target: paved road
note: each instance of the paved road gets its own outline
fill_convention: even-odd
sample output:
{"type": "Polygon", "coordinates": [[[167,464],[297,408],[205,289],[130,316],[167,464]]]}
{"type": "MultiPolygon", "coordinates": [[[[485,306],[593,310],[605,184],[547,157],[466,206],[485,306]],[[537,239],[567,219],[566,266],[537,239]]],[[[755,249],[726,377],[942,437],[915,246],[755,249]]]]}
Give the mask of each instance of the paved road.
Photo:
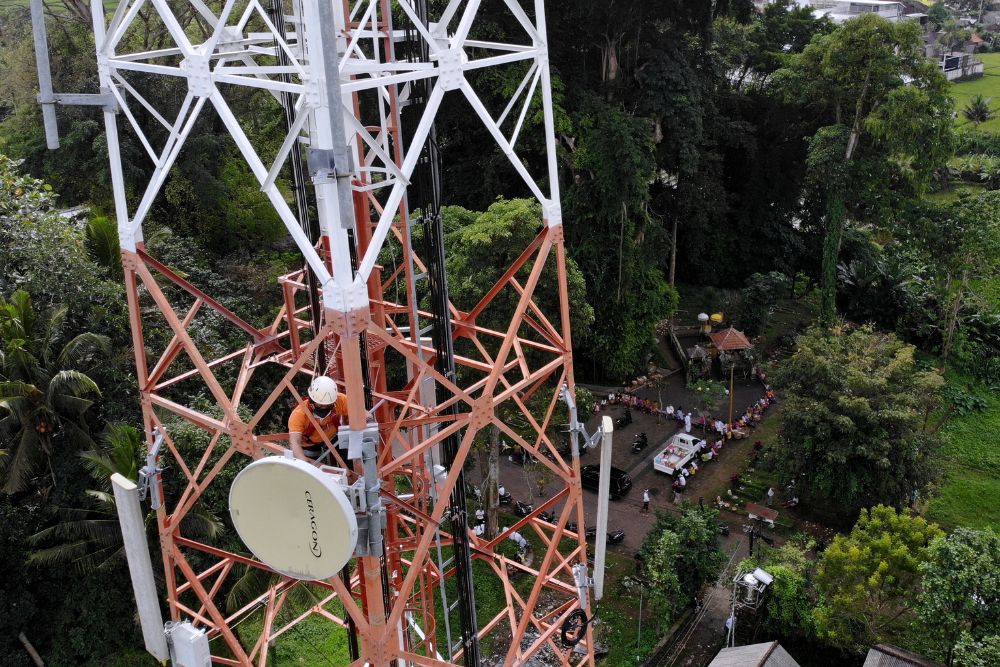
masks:
{"type": "MultiPolygon", "coordinates": [[[[652,508],[677,511],[672,502],[672,477],[653,470],[652,460],[669,438],[680,429],[675,422],[663,420],[658,424],[656,417],[633,410],[633,424],[615,431],[612,465],[627,471],[633,480],[633,488],[624,498],[609,502],[609,530],[624,529],[626,534],[624,542],[611,548],[631,556],[640,546],[646,534],[655,522],[655,513],[641,514],[642,490],[649,487],[653,496],[652,508]],[[645,431],[650,443],[640,454],[632,454],[631,444],[639,433],[645,431]]],[[[685,499],[696,502],[701,491],[715,487],[719,475],[728,477],[730,468],[740,465],[745,455],[731,450],[747,448],[744,441],[736,447],[727,443],[719,460],[703,465],[696,476],[690,477],[685,499]]],[[[542,501],[522,467],[509,461],[507,456],[501,456],[500,480],[516,500],[536,502],[542,501]]],[[[734,403],[738,412],[759,398],[761,390],[759,383],[737,384],[734,403]]],[[[675,376],[674,381],[663,393],[664,400],[679,405],[693,405],[694,401],[683,385],[683,379],[675,376]]],[[[597,497],[594,492],[584,491],[586,521],[589,526],[596,522],[597,497]]],[[[600,463],[597,449],[584,453],[581,457],[581,465],[600,463]]],[[[616,419],[624,412],[623,408],[614,405],[604,413],[616,419]]],[[[596,429],[602,413],[591,418],[587,425],[588,431],[596,429]]],[[[647,398],[656,398],[650,391],[647,398]]],[[[553,483],[548,491],[556,490],[553,483]]],[[[713,498],[705,497],[708,504],[713,498]]]]}

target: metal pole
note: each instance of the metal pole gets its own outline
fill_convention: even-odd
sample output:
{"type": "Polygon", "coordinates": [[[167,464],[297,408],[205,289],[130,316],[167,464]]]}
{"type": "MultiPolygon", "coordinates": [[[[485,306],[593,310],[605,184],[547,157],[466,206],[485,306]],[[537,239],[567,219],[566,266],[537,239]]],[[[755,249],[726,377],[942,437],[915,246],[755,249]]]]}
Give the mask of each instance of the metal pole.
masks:
{"type": "Polygon", "coordinates": [[[641,640],[642,611],[643,605],[643,592],[644,586],[640,582],[640,594],[639,609],[638,628],[636,650],[636,659],[639,659],[641,640]]]}
{"type": "Polygon", "coordinates": [[[728,423],[731,427],[733,423],[734,403],[734,372],[735,364],[731,364],[730,369],[730,380],[729,403],[729,414],[728,423]]]}
{"type": "Polygon", "coordinates": [[[731,603],[731,610],[729,628],[727,645],[732,648],[735,644],[736,617],[735,612],[736,605],[735,601],[736,591],[734,586],[731,603]]]}
{"type": "Polygon", "coordinates": [[[42,109],[44,130],[48,149],[59,149],[58,131],[54,97],[48,51],[47,36],[44,20],[44,10],[42,0],[31,0],[30,4],[36,61],[40,92],[38,97],[42,109]]]}
{"type": "MultiPolygon", "coordinates": [[[[612,419],[605,415],[602,419],[602,443],[598,497],[597,520],[595,543],[594,578],[594,595],[595,601],[601,600],[603,595],[609,495],[611,461],[612,457],[612,441],[614,426],[612,419]]],[[[578,529],[585,531],[585,525],[578,529]]]]}

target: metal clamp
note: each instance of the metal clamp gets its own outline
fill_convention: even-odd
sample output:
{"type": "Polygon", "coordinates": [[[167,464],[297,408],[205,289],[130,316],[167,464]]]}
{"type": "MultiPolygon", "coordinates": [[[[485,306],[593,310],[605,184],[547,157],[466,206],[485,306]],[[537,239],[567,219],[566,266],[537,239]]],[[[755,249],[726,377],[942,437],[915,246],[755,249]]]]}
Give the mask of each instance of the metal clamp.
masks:
{"type": "Polygon", "coordinates": [[[165,432],[161,426],[153,429],[154,440],[146,455],[146,464],[139,470],[138,491],[140,500],[146,500],[147,494],[151,494],[151,508],[155,510],[161,506],[161,475],[163,468],[157,466],[156,460],[164,440],[165,432]]]}
{"type": "Polygon", "coordinates": [[[573,567],[574,582],[576,586],[581,608],[586,609],[589,603],[588,589],[593,587],[593,580],[589,575],[587,564],[577,563],[573,567]]]}
{"type": "Polygon", "coordinates": [[[581,435],[583,439],[583,447],[587,449],[592,449],[596,447],[598,443],[604,435],[604,431],[601,426],[592,434],[588,434],[584,424],[579,421],[577,415],[577,408],[574,396],[570,394],[567,384],[563,384],[560,390],[560,395],[563,401],[567,404],[569,411],[569,427],[568,432],[574,436],[571,440],[572,453],[574,457],[579,457],[579,450],[578,439],[581,435]]]}
{"type": "Polygon", "coordinates": [[[363,431],[352,431],[347,427],[341,427],[341,436],[360,437],[362,453],[363,477],[350,487],[360,497],[355,501],[358,507],[363,507],[362,513],[358,518],[359,535],[355,551],[356,556],[382,556],[384,549],[383,534],[387,524],[386,513],[381,497],[381,484],[377,462],[377,447],[379,440],[379,429],[377,423],[369,423],[363,431]]]}

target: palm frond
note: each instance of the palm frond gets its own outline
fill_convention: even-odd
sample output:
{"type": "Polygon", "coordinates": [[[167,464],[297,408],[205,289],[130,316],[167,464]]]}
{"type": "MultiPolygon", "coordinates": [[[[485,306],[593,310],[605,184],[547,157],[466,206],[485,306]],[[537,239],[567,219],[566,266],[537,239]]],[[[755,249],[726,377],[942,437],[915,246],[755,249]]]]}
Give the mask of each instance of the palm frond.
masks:
{"type": "Polygon", "coordinates": [[[110,354],[111,348],[110,339],[106,336],[90,332],[86,332],[78,335],[64,345],[55,361],[56,367],[62,369],[80,369],[88,366],[98,354],[105,355],[110,354]]]}
{"type": "Polygon", "coordinates": [[[86,246],[89,253],[95,261],[117,275],[121,271],[120,254],[120,246],[117,225],[109,218],[98,216],[91,219],[85,228],[86,246]]]}
{"type": "Polygon", "coordinates": [[[92,542],[85,540],[64,543],[32,552],[28,557],[28,562],[38,567],[48,567],[62,565],[70,565],[77,574],[85,574],[106,569],[124,558],[124,550],[120,543],[117,545],[95,546],[92,542]]]}
{"type": "Polygon", "coordinates": [[[34,402],[31,397],[39,395],[40,391],[32,384],[20,381],[2,381],[0,385],[0,411],[6,411],[20,420],[34,409],[34,402]]]}
{"type": "Polygon", "coordinates": [[[56,413],[66,416],[75,417],[79,417],[90,408],[93,404],[91,400],[63,394],[58,394],[53,396],[51,406],[56,413]]]}
{"type": "Polygon", "coordinates": [[[33,428],[24,428],[21,432],[17,447],[9,457],[4,471],[3,492],[11,494],[19,493],[27,489],[32,478],[37,472],[44,458],[43,448],[38,434],[33,428]]]}
{"type": "Polygon", "coordinates": [[[226,596],[226,607],[229,612],[234,612],[250,602],[266,594],[269,587],[275,584],[279,579],[277,575],[253,566],[240,564],[237,568],[242,568],[242,572],[229,591],[226,596]]]}
{"type": "Polygon", "coordinates": [[[109,518],[109,512],[88,512],[83,510],[84,517],[76,520],[67,520],[64,516],[59,522],[28,537],[25,541],[30,546],[39,546],[54,540],[84,540],[94,543],[104,544],[121,542],[120,524],[116,518],[109,518]]]}
{"type": "Polygon", "coordinates": [[[47,390],[47,400],[51,403],[53,397],[59,394],[77,397],[90,394],[102,395],[96,383],[87,375],[81,371],[71,370],[62,370],[55,375],[49,383],[47,390]]]}
{"type": "Polygon", "coordinates": [[[47,379],[47,375],[41,367],[37,358],[23,345],[23,341],[18,340],[8,344],[5,372],[6,379],[17,380],[38,384],[39,379],[43,378],[47,379]]]}
{"type": "Polygon", "coordinates": [[[26,338],[29,332],[34,330],[37,318],[31,304],[30,294],[23,290],[16,290],[7,303],[0,300],[0,304],[4,305],[3,328],[5,343],[8,337],[15,337],[26,338]]]}
{"type": "Polygon", "coordinates": [[[114,473],[118,473],[133,481],[138,480],[138,472],[145,450],[145,444],[138,430],[128,424],[120,423],[111,423],[102,435],[102,448],[80,453],[93,479],[104,482],[114,473]]]}
{"type": "Polygon", "coordinates": [[[54,306],[45,313],[43,321],[44,329],[39,337],[35,339],[37,346],[37,354],[47,366],[51,364],[53,349],[61,333],[68,314],[67,306],[61,304],[54,306]]]}
{"type": "Polygon", "coordinates": [[[63,420],[61,423],[66,436],[71,444],[77,447],[88,447],[93,448],[97,446],[86,427],[71,420],[63,420]]]}
{"type": "Polygon", "coordinates": [[[116,508],[116,502],[113,493],[99,490],[87,490],[86,495],[100,503],[112,509],[116,508]]]}
{"type": "Polygon", "coordinates": [[[0,399],[5,399],[9,397],[24,397],[38,391],[34,385],[20,380],[6,380],[0,382],[0,399]]]}
{"type": "Polygon", "coordinates": [[[224,529],[224,523],[214,514],[205,510],[190,511],[184,518],[182,522],[186,531],[192,536],[207,539],[214,539],[223,533],[224,529]]]}
{"type": "Polygon", "coordinates": [[[151,247],[169,240],[173,235],[172,229],[165,226],[159,226],[152,231],[145,234],[145,243],[147,248],[151,247]]]}

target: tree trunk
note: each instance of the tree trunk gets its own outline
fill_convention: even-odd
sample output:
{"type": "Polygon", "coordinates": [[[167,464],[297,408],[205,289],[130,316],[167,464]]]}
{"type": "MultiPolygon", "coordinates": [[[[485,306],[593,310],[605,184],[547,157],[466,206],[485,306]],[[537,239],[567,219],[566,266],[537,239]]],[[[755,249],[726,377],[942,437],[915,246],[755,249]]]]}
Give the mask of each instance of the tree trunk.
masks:
{"type": "Polygon", "coordinates": [[[485,534],[486,539],[493,539],[498,532],[499,494],[498,496],[499,477],[500,429],[493,424],[490,428],[490,436],[487,466],[487,473],[483,487],[486,519],[485,534]]]}
{"type": "Polygon", "coordinates": [[[839,188],[828,194],[827,212],[826,216],[827,228],[823,248],[821,281],[820,325],[826,327],[831,327],[836,318],[837,265],[844,226],[844,208],[843,195],[839,188]]]}
{"type": "Polygon", "coordinates": [[[676,216],[674,218],[672,228],[669,274],[669,283],[671,287],[675,287],[675,271],[676,263],[677,241],[678,224],[676,216]]]}
{"type": "Polygon", "coordinates": [[[964,295],[968,282],[968,270],[962,272],[961,280],[948,314],[945,337],[942,347],[942,372],[946,367],[954,339],[954,335],[957,325],[958,316],[961,308],[964,295]]]}
{"type": "Polygon", "coordinates": [[[40,655],[23,632],[18,635],[19,642],[20,641],[34,664],[38,667],[44,667],[44,663],[40,655]]]}
{"type": "Polygon", "coordinates": [[[626,212],[625,205],[623,201],[620,228],[620,238],[618,264],[618,277],[616,303],[621,303],[621,298],[623,270],[624,231],[626,212]]]}

